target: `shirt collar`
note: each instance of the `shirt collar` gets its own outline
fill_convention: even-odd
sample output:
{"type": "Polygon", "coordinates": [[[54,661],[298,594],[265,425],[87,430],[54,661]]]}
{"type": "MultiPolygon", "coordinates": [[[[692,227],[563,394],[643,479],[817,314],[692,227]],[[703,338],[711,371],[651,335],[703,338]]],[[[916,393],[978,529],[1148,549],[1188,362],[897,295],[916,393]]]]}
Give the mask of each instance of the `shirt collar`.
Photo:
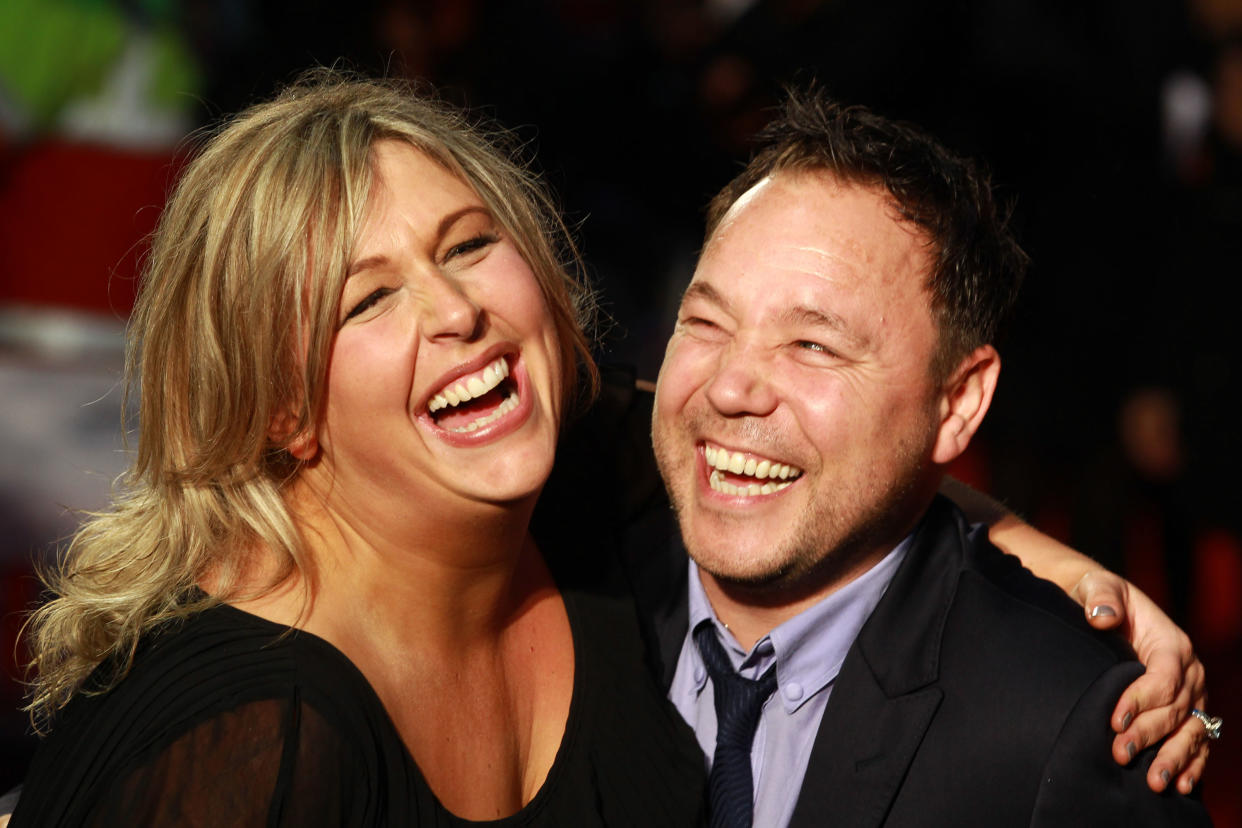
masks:
{"type": "MultiPolygon", "coordinates": [[[[788,713],[792,713],[835,679],[855,638],[886,590],[912,543],[912,535],[902,540],[894,549],[865,573],[774,629],[746,652],[716,615],[703,589],[697,564],[690,560],[688,581],[689,637],[702,622],[711,622],[732,664],[744,677],[756,679],[775,661],[779,695],[788,713]]],[[[706,682],[706,670],[696,647],[688,636],[695,686],[700,693],[706,682]]]]}

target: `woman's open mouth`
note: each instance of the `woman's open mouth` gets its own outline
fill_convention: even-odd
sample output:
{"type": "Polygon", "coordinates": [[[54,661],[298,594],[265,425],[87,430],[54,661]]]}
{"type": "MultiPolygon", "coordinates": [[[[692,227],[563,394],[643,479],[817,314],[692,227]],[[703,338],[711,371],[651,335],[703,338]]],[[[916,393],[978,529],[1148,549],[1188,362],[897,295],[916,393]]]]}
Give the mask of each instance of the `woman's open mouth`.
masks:
{"type": "Polygon", "coordinates": [[[506,358],[502,356],[478,371],[455,379],[433,395],[428,404],[428,413],[435,424],[446,431],[457,434],[471,433],[494,423],[518,407],[520,400],[517,383],[510,379],[510,367],[506,358]]]}

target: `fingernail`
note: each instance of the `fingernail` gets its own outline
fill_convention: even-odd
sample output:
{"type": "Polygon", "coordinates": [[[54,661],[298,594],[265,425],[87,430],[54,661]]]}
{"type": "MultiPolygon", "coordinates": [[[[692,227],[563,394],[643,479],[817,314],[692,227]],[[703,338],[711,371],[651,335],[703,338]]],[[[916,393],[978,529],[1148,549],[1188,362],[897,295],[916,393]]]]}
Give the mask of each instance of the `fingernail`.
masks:
{"type": "Polygon", "coordinates": [[[1116,611],[1111,606],[1105,605],[1098,605],[1092,609],[1090,614],[1092,618],[1099,617],[1116,617],[1116,611]]]}
{"type": "Polygon", "coordinates": [[[1190,793],[1193,789],[1196,783],[1195,777],[1188,777],[1186,781],[1186,793],[1190,793]]]}
{"type": "Polygon", "coordinates": [[[1168,786],[1171,780],[1171,776],[1168,770],[1161,770],[1160,776],[1165,785],[1168,786]]]}
{"type": "Polygon", "coordinates": [[[1129,727],[1133,717],[1131,712],[1127,712],[1123,718],[1122,725],[1122,731],[1126,730],[1129,727]]]}
{"type": "Polygon", "coordinates": [[[1135,745],[1132,741],[1127,743],[1126,750],[1129,760],[1133,760],[1136,754],[1136,749],[1135,745]]]}

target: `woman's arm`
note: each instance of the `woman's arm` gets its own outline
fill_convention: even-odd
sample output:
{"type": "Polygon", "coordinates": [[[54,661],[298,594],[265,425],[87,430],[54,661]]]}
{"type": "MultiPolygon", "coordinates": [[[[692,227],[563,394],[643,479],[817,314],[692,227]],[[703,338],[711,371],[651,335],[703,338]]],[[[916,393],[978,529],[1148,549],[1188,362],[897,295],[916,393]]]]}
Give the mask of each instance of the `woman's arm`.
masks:
{"type": "Polygon", "coordinates": [[[1121,764],[1127,764],[1133,755],[1167,736],[1148,772],[1147,782],[1154,791],[1161,792],[1175,779],[1179,790],[1188,794],[1203,774],[1208,752],[1203,725],[1189,715],[1191,707],[1205,707],[1205,672],[1187,635],[1141,590],[1082,554],[1031,527],[989,497],[949,477],[940,490],[958,504],[973,522],[988,524],[990,540],[1001,549],[1020,558],[1025,566],[1040,576],[1057,584],[1083,606],[1089,623],[1099,629],[1117,629],[1127,637],[1147,672],[1125,690],[1114,710],[1111,723],[1116,734],[1113,747],[1114,758],[1121,764]]]}

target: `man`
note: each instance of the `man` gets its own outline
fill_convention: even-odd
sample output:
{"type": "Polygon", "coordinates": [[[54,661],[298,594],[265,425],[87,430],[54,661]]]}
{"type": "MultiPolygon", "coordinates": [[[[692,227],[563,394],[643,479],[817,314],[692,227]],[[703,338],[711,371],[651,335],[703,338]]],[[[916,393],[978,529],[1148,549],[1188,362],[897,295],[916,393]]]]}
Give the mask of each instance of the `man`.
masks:
{"type": "Polygon", "coordinates": [[[999,217],[985,177],[919,131],[811,96],[791,98],[782,118],[764,132],[765,149],[711,204],[705,250],[682,303],[657,386],[653,430],[656,455],[691,558],[687,585],[652,601],[668,693],[713,759],[711,794],[715,824],[746,825],[762,825],[877,825],[1178,824],[1207,820],[1196,800],[1147,791],[1144,762],[1114,763],[1107,721],[1119,694],[1142,670],[1122,644],[1091,630],[1065,595],[1000,553],[937,493],[946,465],[963,452],[988,411],[1001,366],[992,340],[1017,291],[1026,261],[999,217]]]}

